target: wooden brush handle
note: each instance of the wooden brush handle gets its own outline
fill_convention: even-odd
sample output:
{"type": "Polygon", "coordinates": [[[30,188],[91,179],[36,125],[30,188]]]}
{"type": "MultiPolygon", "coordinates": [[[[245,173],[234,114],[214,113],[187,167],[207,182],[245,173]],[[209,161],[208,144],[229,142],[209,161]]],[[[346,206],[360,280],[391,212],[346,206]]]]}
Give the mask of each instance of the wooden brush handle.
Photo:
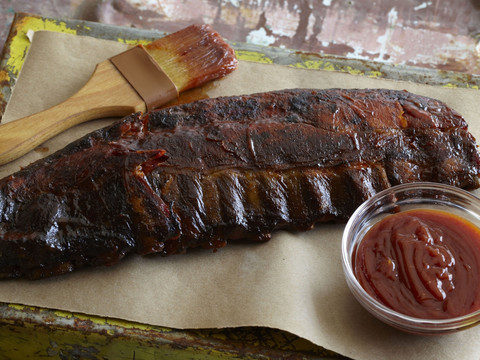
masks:
{"type": "Polygon", "coordinates": [[[54,136],[78,124],[94,119],[109,117],[121,117],[137,111],[146,111],[145,102],[109,60],[98,64],[92,76],[83,88],[63,102],[53,107],[41,112],[0,125],[0,164],[4,164],[20,157],[54,136]]]}

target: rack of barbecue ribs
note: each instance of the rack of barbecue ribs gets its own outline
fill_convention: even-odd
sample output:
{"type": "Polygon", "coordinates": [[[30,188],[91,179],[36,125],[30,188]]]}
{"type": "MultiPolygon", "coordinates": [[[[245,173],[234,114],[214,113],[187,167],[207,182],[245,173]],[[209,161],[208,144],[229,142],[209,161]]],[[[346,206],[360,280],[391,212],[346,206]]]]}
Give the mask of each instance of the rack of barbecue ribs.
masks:
{"type": "Polygon", "coordinates": [[[296,89],[249,95],[208,99],[142,114],[132,114],[107,127],[89,134],[55,153],[30,165],[0,181],[0,278],[23,277],[34,279],[65,273],[84,266],[112,265],[130,253],[167,255],[183,253],[192,247],[221,248],[229,241],[244,240],[265,241],[276,230],[308,230],[315,224],[328,221],[345,222],[361,203],[379,191],[397,184],[422,181],[440,182],[468,189],[478,188],[480,163],[474,137],[468,132],[466,120],[442,102],[407,92],[380,89],[362,90],[331,89],[327,90],[296,89]]]}

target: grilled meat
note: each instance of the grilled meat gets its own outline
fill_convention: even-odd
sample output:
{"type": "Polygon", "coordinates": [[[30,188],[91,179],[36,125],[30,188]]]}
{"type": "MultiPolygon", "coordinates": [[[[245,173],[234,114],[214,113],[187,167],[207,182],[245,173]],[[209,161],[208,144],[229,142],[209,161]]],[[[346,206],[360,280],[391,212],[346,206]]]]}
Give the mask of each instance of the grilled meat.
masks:
{"type": "Polygon", "coordinates": [[[379,191],[396,184],[418,181],[434,181],[470,189],[479,187],[480,160],[474,140],[461,116],[439,101],[402,91],[382,90],[309,90],[301,89],[204,100],[143,114],[133,114],[106,128],[93,132],[55,153],[0,181],[0,277],[25,277],[35,279],[63,273],[83,266],[112,265],[129,253],[167,255],[181,253],[192,247],[219,248],[231,240],[246,239],[261,241],[269,239],[272,232],[279,229],[306,230],[318,222],[345,221],[362,202],[379,191]]]}

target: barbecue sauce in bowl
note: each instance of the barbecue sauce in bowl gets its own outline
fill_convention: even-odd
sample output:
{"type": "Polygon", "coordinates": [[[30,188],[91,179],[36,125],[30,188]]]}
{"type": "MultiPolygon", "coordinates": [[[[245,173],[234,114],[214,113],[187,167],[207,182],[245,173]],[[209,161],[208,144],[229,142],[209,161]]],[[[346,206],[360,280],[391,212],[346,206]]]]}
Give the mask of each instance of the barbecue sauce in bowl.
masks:
{"type": "Polygon", "coordinates": [[[353,260],[353,271],[358,281],[368,294],[388,308],[408,316],[425,319],[447,319],[461,316],[480,310],[480,229],[462,217],[440,210],[415,209],[390,215],[381,220],[370,228],[357,246],[353,260]]]}

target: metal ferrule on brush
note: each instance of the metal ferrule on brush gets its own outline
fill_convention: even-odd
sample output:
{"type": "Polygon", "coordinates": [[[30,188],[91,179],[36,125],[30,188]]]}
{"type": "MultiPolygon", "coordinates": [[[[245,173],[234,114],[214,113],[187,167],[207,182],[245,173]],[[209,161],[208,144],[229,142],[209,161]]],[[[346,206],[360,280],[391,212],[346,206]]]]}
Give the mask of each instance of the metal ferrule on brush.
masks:
{"type": "Polygon", "coordinates": [[[145,102],[147,111],[152,110],[178,97],[179,92],[175,84],[141,45],[139,45],[109,59],[112,63],[145,102]]]}

